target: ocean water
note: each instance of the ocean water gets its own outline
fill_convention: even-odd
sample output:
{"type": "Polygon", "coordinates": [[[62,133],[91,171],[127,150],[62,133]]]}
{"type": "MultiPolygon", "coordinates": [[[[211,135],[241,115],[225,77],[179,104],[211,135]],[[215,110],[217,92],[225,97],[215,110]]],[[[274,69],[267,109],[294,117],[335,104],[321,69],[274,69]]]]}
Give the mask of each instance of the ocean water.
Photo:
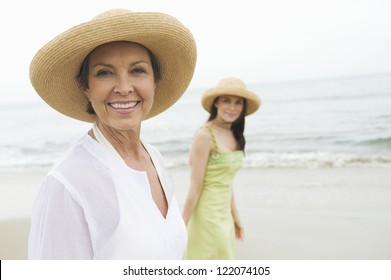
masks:
{"type": "MultiPolygon", "coordinates": [[[[246,155],[244,165],[248,167],[306,167],[310,168],[323,167],[335,168],[349,166],[391,166],[391,73],[375,75],[289,82],[250,84],[248,88],[259,95],[262,100],[262,106],[256,113],[246,118],[246,155]]],[[[92,125],[71,119],[58,113],[42,102],[33,102],[0,104],[0,170],[49,168],[66,150],[69,146],[83,136],[92,125]]],[[[165,157],[168,167],[186,166],[188,162],[188,152],[195,131],[204,124],[208,116],[200,104],[200,98],[205,89],[196,89],[192,88],[185,93],[181,100],[168,110],[160,115],[144,122],[142,126],[142,138],[157,147],[165,157]]]]}

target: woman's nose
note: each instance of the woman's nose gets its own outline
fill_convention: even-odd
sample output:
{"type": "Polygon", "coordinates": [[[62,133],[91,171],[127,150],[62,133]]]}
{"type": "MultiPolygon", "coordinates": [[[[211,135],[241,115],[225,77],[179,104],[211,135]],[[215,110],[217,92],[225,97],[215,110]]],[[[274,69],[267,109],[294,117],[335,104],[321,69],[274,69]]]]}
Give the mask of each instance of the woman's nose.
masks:
{"type": "Polygon", "coordinates": [[[134,90],[134,88],[132,80],[128,77],[120,77],[117,79],[117,83],[115,87],[114,92],[118,94],[125,95],[132,93],[134,90]]]}
{"type": "Polygon", "coordinates": [[[236,108],[236,104],[232,102],[230,103],[229,104],[229,109],[231,110],[235,110],[236,108]]]}

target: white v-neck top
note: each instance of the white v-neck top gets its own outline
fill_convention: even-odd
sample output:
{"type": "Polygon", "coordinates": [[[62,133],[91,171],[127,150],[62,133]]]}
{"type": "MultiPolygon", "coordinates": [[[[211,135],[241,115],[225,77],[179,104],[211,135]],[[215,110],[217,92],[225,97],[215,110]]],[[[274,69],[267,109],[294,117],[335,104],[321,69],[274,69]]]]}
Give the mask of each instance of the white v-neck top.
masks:
{"type": "Polygon", "coordinates": [[[162,215],[152,197],[146,172],[137,171],[130,168],[122,161],[117,158],[104,147],[87,134],[80,141],[73,146],[57,164],[53,167],[44,180],[33,207],[28,252],[28,259],[182,259],[187,241],[187,232],[174,193],[173,179],[164,167],[163,159],[158,150],[149,144],[143,143],[153,161],[168,202],[168,211],[165,219],[162,215]]]}

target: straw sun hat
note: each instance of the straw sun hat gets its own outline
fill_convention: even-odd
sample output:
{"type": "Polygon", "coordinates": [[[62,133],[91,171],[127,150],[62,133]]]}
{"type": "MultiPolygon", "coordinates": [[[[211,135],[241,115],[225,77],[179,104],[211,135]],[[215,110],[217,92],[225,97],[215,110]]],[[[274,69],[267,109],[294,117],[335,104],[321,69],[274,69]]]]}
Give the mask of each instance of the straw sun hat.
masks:
{"type": "Polygon", "coordinates": [[[256,94],[251,92],[246,89],[245,83],[241,80],[237,78],[233,77],[229,77],[220,81],[216,87],[208,90],[203,94],[201,102],[203,107],[206,111],[210,112],[214,101],[218,97],[224,95],[232,95],[242,97],[246,99],[247,105],[247,110],[246,115],[249,115],[255,112],[259,108],[261,104],[261,100],[256,94]]]}
{"type": "Polygon", "coordinates": [[[113,41],[130,41],[138,43],[146,47],[157,57],[161,70],[162,78],[158,83],[155,90],[154,104],[149,114],[145,119],[150,118],[162,112],[171,106],[180,98],[187,88],[192,78],[195,69],[196,59],[196,44],[190,31],[180,22],[175,18],[167,14],[148,12],[133,12],[121,9],[115,9],[103,13],[89,21],[73,27],[54,38],[37,52],[30,65],[30,79],[33,86],[42,99],[49,105],[61,113],[76,119],[89,122],[95,121],[96,116],[86,113],[88,100],[79,85],[76,79],[82,63],[87,55],[98,46],[113,41]]]}

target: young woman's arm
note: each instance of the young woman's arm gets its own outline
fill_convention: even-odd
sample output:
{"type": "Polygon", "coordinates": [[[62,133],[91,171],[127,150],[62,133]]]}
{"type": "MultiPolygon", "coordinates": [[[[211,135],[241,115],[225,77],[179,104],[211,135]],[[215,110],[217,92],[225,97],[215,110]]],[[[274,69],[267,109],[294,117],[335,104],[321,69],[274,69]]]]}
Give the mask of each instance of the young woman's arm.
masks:
{"type": "Polygon", "coordinates": [[[208,160],[209,154],[212,148],[212,140],[210,135],[206,128],[202,128],[198,130],[194,138],[191,146],[189,155],[190,171],[190,186],[186,201],[185,202],[183,213],[183,218],[186,224],[187,224],[197,204],[199,196],[201,192],[203,184],[206,166],[208,160]]]}
{"type": "Polygon", "coordinates": [[[232,193],[231,206],[231,210],[234,222],[236,238],[240,240],[243,240],[244,234],[244,230],[242,225],[240,221],[233,194],[232,193]]]}

